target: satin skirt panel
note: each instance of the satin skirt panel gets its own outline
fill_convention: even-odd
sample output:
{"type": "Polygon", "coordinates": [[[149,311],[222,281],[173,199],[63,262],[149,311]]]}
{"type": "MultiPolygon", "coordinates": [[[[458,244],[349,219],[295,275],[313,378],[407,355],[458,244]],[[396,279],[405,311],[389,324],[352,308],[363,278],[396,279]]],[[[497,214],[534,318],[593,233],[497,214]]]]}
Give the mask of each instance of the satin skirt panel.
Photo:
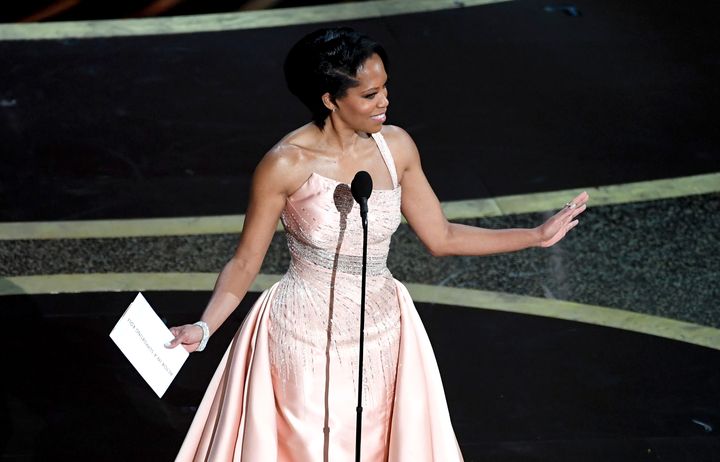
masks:
{"type": "Polygon", "coordinates": [[[179,462],[191,462],[221,461],[225,462],[256,461],[275,461],[278,457],[277,450],[278,446],[275,405],[268,351],[267,311],[276,291],[276,285],[261,294],[232,341],[211,380],[176,459],[179,462]]]}
{"type": "Polygon", "coordinates": [[[402,329],[395,396],[389,446],[389,462],[462,462],[463,458],[452,427],[441,378],[432,347],[424,327],[407,290],[400,282],[395,281],[401,309],[402,329]]]}
{"type": "MultiPolygon", "coordinates": [[[[351,381],[340,382],[332,377],[328,388],[326,371],[322,370],[315,376],[298,378],[303,384],[280,383],[273,373],[268,351],[268,310],[277,289],[277,284],[263,293],[249,313],[222,360],[199,407],[176,461],[249,462],[288,462],[353,461],[355,451],[355,406],[357,401],[356,388],[351,381]]],[[[387,406],[372,406],[363,411],[362,462],[462,462],[462,456],[451,423],[440,375],[429,339],[406,288],[394,280],[401,313],[401,329],[394,396],[389,400],[387,406]]],[[[332,357],[329,366],[330,370],[345,366],[332,363],[332,357]]]]}

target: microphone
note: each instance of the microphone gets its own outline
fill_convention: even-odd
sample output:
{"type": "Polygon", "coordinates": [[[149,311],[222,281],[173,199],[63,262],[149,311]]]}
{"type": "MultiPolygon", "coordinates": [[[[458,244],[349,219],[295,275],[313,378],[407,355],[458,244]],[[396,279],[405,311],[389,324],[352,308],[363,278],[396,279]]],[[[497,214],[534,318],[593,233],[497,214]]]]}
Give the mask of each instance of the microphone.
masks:
{"type": "Polygon", "coordinates": [[[360,327],[358,373],[358,398],[356,410],[356,429],[355,462],[360,462],[361,447],[362,411],[363,368],[364,352],[365,299],[366,283],[367,248],[368,232],[368,221],[367,217],[368,211],[368,200],[372,192],[372,179],[368,172],[364,171],[358,171],[351,183],[351,192],[354,199],[360,206],[360,211],[363,230],[362,262],[361,279],[360,316],[360,327]]]}
{"type": "Polygon", "coordinates": [[[354,199],[360,206],[360,212],[363,219],[363,224],[366,225],[367,219],[368,207],[367,202],[372,192],[373,183],[371,177],[367,171],[358,171],[351,183],[351,191],[354,199]]]}

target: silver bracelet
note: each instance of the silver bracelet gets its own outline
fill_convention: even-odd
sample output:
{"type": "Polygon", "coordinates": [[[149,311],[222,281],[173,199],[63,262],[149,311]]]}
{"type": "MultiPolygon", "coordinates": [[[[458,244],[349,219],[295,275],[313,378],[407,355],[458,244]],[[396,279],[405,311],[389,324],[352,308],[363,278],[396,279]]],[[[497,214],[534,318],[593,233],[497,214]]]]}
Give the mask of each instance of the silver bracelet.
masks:
{"type": "Polygon", "coordinates": [[[210,336],[208,324],[203,321],[197,321],[193,325],[201,327],[203,332],[203,336],[198,347],[195,351],[199,352],[204,350],[208,342],[210,336]]]}

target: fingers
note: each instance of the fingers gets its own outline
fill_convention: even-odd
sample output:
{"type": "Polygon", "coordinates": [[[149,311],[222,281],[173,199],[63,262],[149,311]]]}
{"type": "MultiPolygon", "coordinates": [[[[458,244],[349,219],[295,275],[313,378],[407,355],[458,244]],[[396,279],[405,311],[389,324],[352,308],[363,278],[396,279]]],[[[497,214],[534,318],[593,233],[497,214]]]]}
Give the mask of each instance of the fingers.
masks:
{"type": "Polygon", "coordinates": [[[578,195],[571,201],[566,204],[565,208],[568,209],[573,210],[577,209],[586,204],[589,199],[588,193],[584,191],[578,195]]]}
{"type": "Polygon", "coordinates": [[[180,327],[172,327],[169,329],[172,334],[175,338],[169,342],[165,344],[165,347],[171,349],[176,347],[184,341],[185,337],[185,325],[180,327]]]}
{"type": "Polygon", "coordinates": [[[181,337],[177,336],[174,339],[169,342],[165,344],[165,347],[170,349],[174,348],[181,343],[181,337]]]}
{"type": "Polygon", "coordinates": [[[584,204],[589,200],[589,196],[587,192],[584,191],[574,198],[572,202],[579,206],[584,204]]]}
{"type": "MultiPolygon", "coordinates": [[[[541,247],[549,247],[555,244],[564,238],[568,232],[574,228],[579,224],[579,220],[570,218],[568,221],[561,225],[560,229],[552,236],[547,239],[540,244],[541,247]]],[[[582,209],[581,211],[577,213],[582,213],[582,209]]]]}
{"type": "Polygon", "coordinates": [[[587,203],[589,199],[588,193],[584,191],[579,194],[570,202],[546,222],[543,226],[546,230],[547,239],[540,244],[543,247],[548,247],[553,245],[565,237],[567,233],[579,224],[579,220],[576,217],[585,211],[587,207],[587,203]],[[553,235],[547,236],[548,233],[553,235]]]}
{"type": "Polygon", "coordinates": [[[563,223],[568,223],[573,220],[579,215],[585,211],[587,207],[586,204],[583,204],[574,208],[569,206],[564,208],[557,214],[563,223]]]}
{"type": "Polygon", "coordinates": [[[175,338],[169,342],[165,344],[165,347],[170,349],[182,345],[187,351],[192,352],[196,350],[202,338],[202,330],[200,327],[193,325],[185,325],[178,327],[172,327],[169,329],[175,338]]]}
{"type": "Polygon", "coordinates": [[[586,210],[587,206],[588,205],[584,204],[572,210],[571,217],[571,219],[573,219],[586,210]]]}
{"type": "Polygon", "coordinates": [[[584,191],[575,197],[572,201],[567,203],[565,207],[559,212],[563,219],[567,220],[568,222],[575,219],[579,215],[585,211],[587,207],[587,203],[589,199],[589,195],[584,191]]]}
{"type": "Polygon", "coordinates": [[[583,192],[576,196],[571,202],[571,203],[575,204],[576,208],[584,204],[589,200],[589,195],[584,190],[583,192]]]}

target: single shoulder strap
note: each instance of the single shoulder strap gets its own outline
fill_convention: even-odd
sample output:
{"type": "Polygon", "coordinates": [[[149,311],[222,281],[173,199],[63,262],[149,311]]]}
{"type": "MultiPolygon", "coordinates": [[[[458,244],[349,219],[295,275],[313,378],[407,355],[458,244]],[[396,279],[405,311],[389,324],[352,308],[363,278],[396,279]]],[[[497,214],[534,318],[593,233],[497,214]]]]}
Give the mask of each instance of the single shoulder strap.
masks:
{"type": "Polygon", "coordinates": [[[394,161],[390,150],[384,138],[380,132],[372,133],[372,136],[376,143],[379,149],[388,170],[391,177],[394,189],[398,187],[398,181],[396,169],[394,161]]]}

